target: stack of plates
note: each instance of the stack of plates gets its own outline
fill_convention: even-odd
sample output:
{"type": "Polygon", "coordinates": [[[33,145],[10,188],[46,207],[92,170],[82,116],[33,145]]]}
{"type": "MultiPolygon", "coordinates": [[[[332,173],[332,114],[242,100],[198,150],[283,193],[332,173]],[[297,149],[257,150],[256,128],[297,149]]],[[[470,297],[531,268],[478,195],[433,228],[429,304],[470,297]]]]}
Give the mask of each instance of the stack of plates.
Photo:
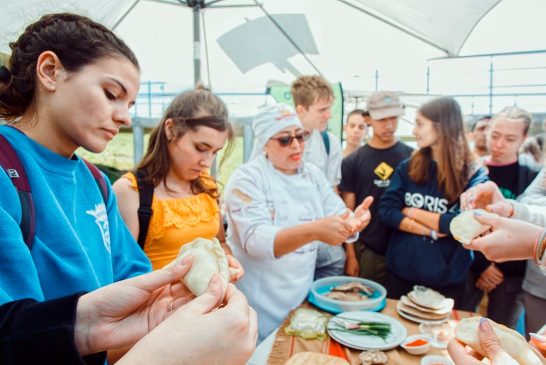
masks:
{"type": "Polygon", "coordinates": [[[448,319],[454,305],[453,299],[447,298],[434,290],[420,286],[415,286],[413,291],[406,296],[402,296],[397,306],[397,311],[400,316],[409,320],[420,323],[442,322],[448,319]]]}

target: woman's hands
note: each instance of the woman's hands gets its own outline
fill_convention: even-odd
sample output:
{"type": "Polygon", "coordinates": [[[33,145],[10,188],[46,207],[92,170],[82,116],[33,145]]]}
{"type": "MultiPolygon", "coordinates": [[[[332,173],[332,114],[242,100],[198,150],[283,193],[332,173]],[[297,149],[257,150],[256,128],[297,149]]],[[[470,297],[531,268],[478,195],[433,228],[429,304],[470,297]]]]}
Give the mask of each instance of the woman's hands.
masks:
{"type": "Polygon", "coordinates": [[[243,267],[237,259],[231,254],[226,254],[227,257],[230,275],[230,282],[235,283],[244,275],[244,269],[243,267]]]}
{"type": "Polygon", "coordinates": [[[369,208],[373,202],[374,198],[368,195],[363,201],[354,211],[354,214],[347,219],[347,222],[351,225],[352,229],[352,234],[362,231],[369,223],[371,219],[371,213],[369,208]]]}
{"type": "Polygon", "coordinates": [[[474,216],[480,223],[491,226],[492,232],[480,237],[476,238],[464,248],[481,251],[490,261],[501,262],[528,259],[532,258],[534,254],[534,244],[537,240],[542,232],[543,228],[539,226],[519,220],[510,218],[503,218],[496,214],[475,212],[474,216]]]}
{"type": "Polygon", "coordinates": [[[189,270],[192,259],[188,257],[176,265],[112,284],[101,288],[82,296],[78,302],[75,329],[75,343],[81,355],[89,354],[132,345],[138,341],[171,314],[176,309],[195,298],[180,280],[189,270]]]}
{"type": "Polygon", "coordinates": [[[166,320],[140,341],[120,360],[119,365],[129,364],[134,365],[155,363],[165,365],[191,364],[195,363],[215,365],[219,364],[226,365],[245,364],[255,349],[257,334],[257,320],[256,313],[248,304],[244,295],[231,284],[228,284],[225,297],[225,305],[217,309],[222,293],[222,285],[218,276],[214,276],[209,285],[209,290],[205,293],[177,310],[166,320]]]}
{"type": "Polygon", "coordinates": [[[460,195],[460,203],[461,209],[484,209],[489,212],[495,213],[503,217],[510,217],[513,213],[513,206],[505,199],[497,185],[492,180],[472,187],[460,195]]]}
{"type": "MultiPolygon", "coordinates": [[[[517,365],[518,363],[503,350],[498,338],[494,332],[490,323],[486,318],[482,318],[479,325],[478,334],[481,346],[487,358],[491,360],[491,365],[517,365]]],[[[467,352],[464,344],[453,338],[448,345],[448,351],[452,359],[456,365],[482,365],[484,364],[480,361],[482,357],[473,351],[467,352]]]]}

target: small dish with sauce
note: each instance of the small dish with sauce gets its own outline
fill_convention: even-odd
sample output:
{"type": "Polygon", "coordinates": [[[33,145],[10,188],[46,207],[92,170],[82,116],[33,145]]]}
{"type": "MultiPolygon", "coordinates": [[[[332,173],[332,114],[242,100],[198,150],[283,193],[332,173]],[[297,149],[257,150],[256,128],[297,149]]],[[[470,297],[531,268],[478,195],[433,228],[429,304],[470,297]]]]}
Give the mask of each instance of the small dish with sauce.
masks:
{"type": "Polygon", "coordinates": [[[421,355],[427,352],[430,348],[431,340],[429,336],[421,334],[416,335],[408,336],[404,342],[402,342],[401,347],[405,350],[410,354],[415,355],[421,355]]]}

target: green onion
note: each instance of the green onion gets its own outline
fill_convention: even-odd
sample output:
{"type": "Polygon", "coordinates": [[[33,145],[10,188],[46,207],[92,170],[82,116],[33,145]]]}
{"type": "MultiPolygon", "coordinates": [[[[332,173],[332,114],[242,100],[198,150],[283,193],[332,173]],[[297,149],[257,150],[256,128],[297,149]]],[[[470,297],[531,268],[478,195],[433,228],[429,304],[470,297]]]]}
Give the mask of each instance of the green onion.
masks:
{"type": "MultiPolygon", "coordinates": [[[[384,341],[391,332],[391,324],[383,322],[364,322],[349,318],[341,317],[339,316],[335,318],[341,319],[341,320],[328,327],[329,329],[348,333],[352,333],[357,335],[376,336],[382,338],[384,341]]],[[[332,321],[329,322],[332,324],[332,321]]]]}

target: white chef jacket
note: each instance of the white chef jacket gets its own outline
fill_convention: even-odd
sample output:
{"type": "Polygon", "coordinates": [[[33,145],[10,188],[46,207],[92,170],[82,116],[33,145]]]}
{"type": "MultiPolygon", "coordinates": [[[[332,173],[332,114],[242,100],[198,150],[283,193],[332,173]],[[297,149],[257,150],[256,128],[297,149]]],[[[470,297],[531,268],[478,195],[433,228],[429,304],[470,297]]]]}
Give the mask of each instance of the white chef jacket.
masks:
{"type": "Polygon", "coordinates": [[[234,255],[245,269],[245,274],[241,280],[237,282],[237,286],[246,296],[250,304],[258,313],[259,342],[281,324],[291,310],[301,304],[307,295],[313,280],[318,241],[313,241],[292,252],[277,258],[274,255],[274,242],[277,232],[282,229],[328,216],[341,214],[347,210],[340,197],[335,193],[323,173],[313,164],[305,164],[296,175],[287,175],[277,170],[266,157],[262,155],[239,167],[231,177],[224,194],[228,224],[228,243],[234,255]]]}
{"type": "Polygon", "coordinates": [[[310,139],[306,141],[304,153],[303,157],[306,162],[315,164],[326,176],[331,186],[338,186],[341,180],[341,167],[343,156],[340,142],[332,133],[328,132],[330,152],[328,154],[321,134],[318,129],[314,129],[311,133],[310,139]]]}

